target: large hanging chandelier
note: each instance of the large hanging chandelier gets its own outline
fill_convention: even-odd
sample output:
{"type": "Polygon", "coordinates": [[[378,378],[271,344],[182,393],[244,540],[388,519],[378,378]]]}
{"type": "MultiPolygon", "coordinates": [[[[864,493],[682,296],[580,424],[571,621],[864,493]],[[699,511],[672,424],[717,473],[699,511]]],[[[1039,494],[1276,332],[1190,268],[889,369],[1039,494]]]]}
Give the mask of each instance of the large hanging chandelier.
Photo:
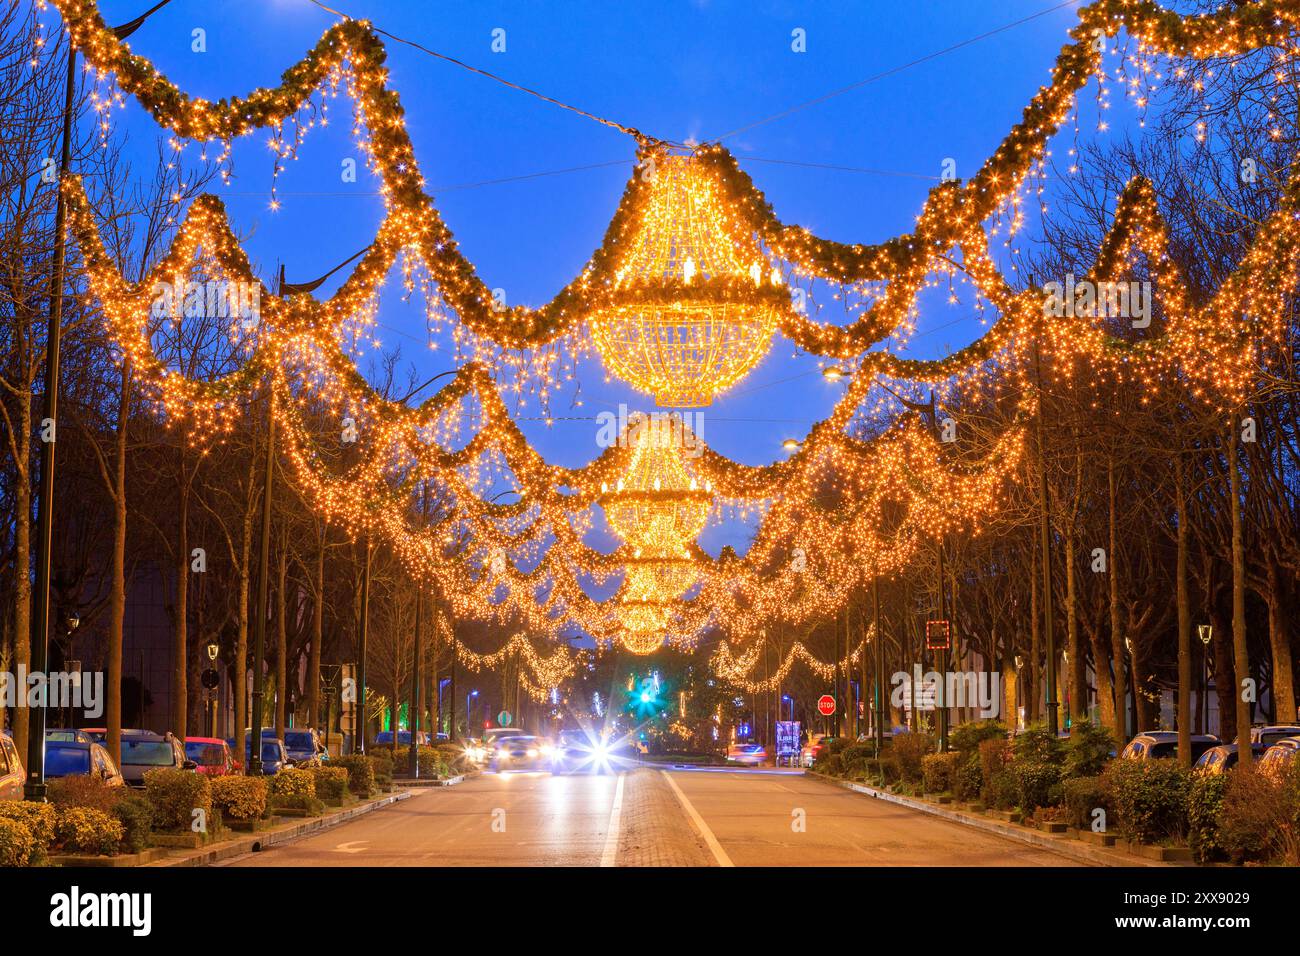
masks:
{"type": "Polygon", "coordinates": [[[605,488],[600,500],[611,528],[624,540],[627,551],[625,578],[616,603],[617,629],[622,646],[636,654],[649,654],[661,645],[672,617],[672,606],[697,580],[689,546],[706,525],[713,492],[698,482],[687,463],[686,449],[694,446],[681,419],[673,415],[635,415],[620,439],[632,450],[627,470],[614,489],[605,488]]]}
{"type": "Polygon", "coordinates": [[[634,217],[619,264],[609,306],[588,317],[592,337],[608,369],[640,390],[653,394],[662,407],[701,407],[745,376],[767,352],[777,320],[790,301],[778,270],[770,268],[751,231],[737,220],[713,171],[690,156],[665,154],[650,155],[643,164],[649,182],[646,197],[634,217]]]}

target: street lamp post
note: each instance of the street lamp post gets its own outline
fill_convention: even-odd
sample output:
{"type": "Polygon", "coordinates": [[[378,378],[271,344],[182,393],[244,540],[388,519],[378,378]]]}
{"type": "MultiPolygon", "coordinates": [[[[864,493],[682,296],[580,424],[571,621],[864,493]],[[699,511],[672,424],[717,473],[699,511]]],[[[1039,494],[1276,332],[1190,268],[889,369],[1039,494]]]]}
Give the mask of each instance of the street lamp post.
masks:
{"type": "MultiPolygon", "coordinates": [[[[37,533],[35,548],[36,579],[33,593],[34,611],[32,622],[30,673],[47,677],[51,599],[52,538],[62,315],[65,266],[65,232],[66,210],[62,181],[70,166],[72,128],[76,87],[76,51],[69,39],[59,169],[60,179],[56,199],[51,299],[47,330],[47,350],[44,379],[44,402],[43,429],[49,428],[48,439],[42,442],[40,457],[41,483],[38,502],[37,533]]],[[[44,758],[49,686],[47,679],[38,706],[30,709],[26,759],[27,776],[24,786],[24,798],[31,801],[43,802],[45,798],[44,758]]],[[[129,36],[154,12],[171,0],[162,0],[144,14],[112,30],[118,40],[129,36]]]]}
{"type": "Polygon", "coordinates": [[[467,735],[472,736],[472,701],[479,696],[479,691],[475,689],[466,694],[466,705],[465,716],[467,727],[467,735]]]}

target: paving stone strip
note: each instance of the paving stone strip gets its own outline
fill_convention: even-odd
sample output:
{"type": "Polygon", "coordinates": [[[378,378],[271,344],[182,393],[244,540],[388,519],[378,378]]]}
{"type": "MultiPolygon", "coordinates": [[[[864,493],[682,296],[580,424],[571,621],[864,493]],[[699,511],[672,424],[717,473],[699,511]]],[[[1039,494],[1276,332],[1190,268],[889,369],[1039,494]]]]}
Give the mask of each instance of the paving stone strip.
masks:
{"type": "Polygon", "coordinates": [[[643,768],[629,772],[625,777],[620,836],[616,862],[618,866],[641,867],[693,867],[714,865],[714,860],[685,813],[671,788],[658,770],[643,768]]]}

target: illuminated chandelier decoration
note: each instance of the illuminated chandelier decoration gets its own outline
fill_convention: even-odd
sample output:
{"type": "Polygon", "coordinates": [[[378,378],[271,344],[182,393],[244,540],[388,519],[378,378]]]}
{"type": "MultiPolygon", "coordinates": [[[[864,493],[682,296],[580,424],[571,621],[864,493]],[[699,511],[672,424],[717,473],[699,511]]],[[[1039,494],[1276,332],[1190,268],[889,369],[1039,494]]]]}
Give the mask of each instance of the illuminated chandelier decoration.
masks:
{"type": "Polygon", "coordinates": [[[609,371],[641,390],[652,394],[662,407],[709,406],[714,396],[735,384],[767,353],[778,319],[790,306],[779,270],[769,268],[751,229],[725,200],[714,168],[692,156],[652,153],[643,160],[640,173],[649,180],[648,194],[615,273],[616,283],[608,305],[587,318],[592,337],[609,371]]]}
{"type": "Polygon", "coordinates": [[[612,530],[624,541],[629,551],[625,581],[616,601],[620,640],[625,648],[636,654],[650,654],[661,644],[672,615],[671,603],[683,595],[697,580],[689,547],[705,526],[712,501],[711,485],[701,485],[686,464],[687,448],[699,447],[679,416],[638,414],[633,417],[620,438],[632,451],[626,472],[612,491],[605,486],[600,500],[612,530]]]}

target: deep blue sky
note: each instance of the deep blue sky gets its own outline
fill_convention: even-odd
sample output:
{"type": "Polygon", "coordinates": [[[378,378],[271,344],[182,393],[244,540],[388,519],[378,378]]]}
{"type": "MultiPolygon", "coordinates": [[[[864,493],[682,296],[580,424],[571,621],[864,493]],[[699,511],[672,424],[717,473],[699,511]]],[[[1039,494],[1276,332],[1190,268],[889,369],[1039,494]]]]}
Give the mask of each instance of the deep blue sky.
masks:
{"type": "MultiPolygon", "coordinates": [[[[668,139],[706,139],[1053,6],[1053,0],[798,3],[725,1],[664,3],[422,2],[335,0],[330,5],[388,30],[594,112],[668,139]],[[806,30],[807,53],[791,52],[791,30],[806,30]],[[491,53],[492,30],[506,29],[507,52],[491,53]]],[[[1047,75],[1075,17],[1073,5],[726,141],[783,218],[834,239],[873,242],[908,230],[947,157],[956,159],[958,176],[969,176],[1000,141],[1047,75]],[[779,165],[759,159],[868,168],[896,175],[779,165]]],[[[419,161],[441,212],[489,287],[504,286],[512,302],[545,302],[579,270],[602,235],[632,166],[633,143],[622,134],[404,46],[388,42],[391,82],[400,93],[419,161]],[[620,165],[474,188],[449,187],[609,161],[620,165]]],[[[291,281],[312,279],[370,242],[383,210],[364,167],[354,185],[340,183],[340,159],[356,155],[341,108],[329,130],[315,130],[279,182],[283,208],[268,210],[271,159],[261,134],[242,141],[236,151],[235,180],[222,194],[265,282],[283,260],[291,281]]],[[[189,93],[214,99],[277,83],[281,71],[303,55],[335,18],[305,0],[211,3],[175,0],[132,37],[131,44],[189,93]],[[207,53],[191,53],[191,30],[206,29],[207,53]]],[[[828,411],[838,388],[822,381],[814,357],[793,357],[790,343],[778,338],[770,355],[744,382],[705,411],[705,440],[723,452],[752,464],[781,457],[781,439],[802,434],[828,411]]],[[[446,359],[428,351],[421,310],[386,300],[380,319],[384,344],[401,347],[425,377],[445,368],[446,359]]],[[[528,423],[531,440],[553,461],[576,466],[597,455],[595,421],[559,421],[551,428],[528,423]]],[[[924,316],[914,352],[931,355],[964,344],[979,333],[967,306],[947,307],[941,301],[924,316]]],[[[613,382],[594,365],[581,377],[586,406],[574,413],[558,402],[555,413],[592,416],[621,402],[647,408],[649,399],[613,382]]],[[[156,129],[133,102],[119,119],[135,150],[151,149],[156,129]]],[[[127,21],[150,5],[147,0],[107,0],[100,5],[109,23],[127,21]]],[[[742,528],[712,530],[706,546],[741,542],[742,528]]]]}

